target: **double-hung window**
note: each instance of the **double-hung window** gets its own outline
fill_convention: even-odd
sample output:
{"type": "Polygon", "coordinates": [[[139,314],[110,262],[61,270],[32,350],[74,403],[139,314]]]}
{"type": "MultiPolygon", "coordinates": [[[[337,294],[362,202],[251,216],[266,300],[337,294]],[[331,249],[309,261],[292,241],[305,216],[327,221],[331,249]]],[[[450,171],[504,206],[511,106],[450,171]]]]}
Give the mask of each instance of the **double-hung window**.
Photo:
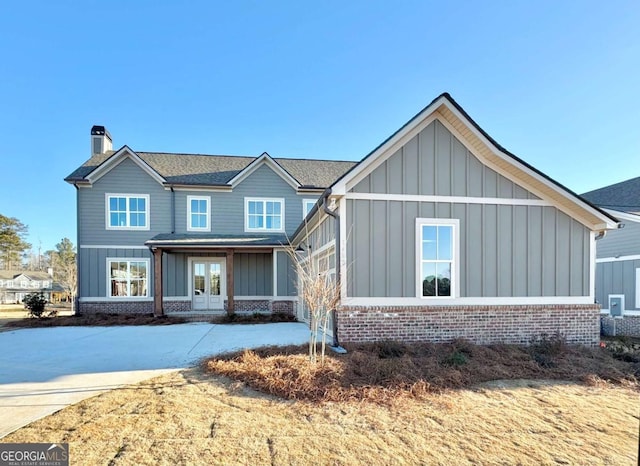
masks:
{"type": "Polygon", "coordinates": [[[418,283],[418,296],[424,298],[451,298],[456,296],[457,277],[459,248],[458,237],[459,223],[457,219],[420,219],[416,221],[416,230],[418,265],[417,269],[418,283]]]}
{"type": "Polygon", "coordinates": [[[134,195],[128,194],[106,194],[106,204],[107,216],[106,214],[107,229],[130,229],[149,230],[149,195],[138,194],[134,195]]]}
{"type": "Polygon", "coordinates": [[[108,288],[109,297],[115,298],[128,297],[148,297],[148,279],[149,259],[107,259],[107,271],[109,279],[108,288]]]}
{"type": "Polygon", "coordinates": [[[249,232],[254,231],[267,231],[280,232],[284,231],[284,199],[258,198],[245,198],[245,231],[249,232]]]}
{"type": "Polygon", "coordinates": [[[206,196],[187,196],[187,231],[210,231],[210,197],[206,196]]]}
{"type": "Polygon", "coordinates": [[[302,213],[303,219],[307,216],[312,209],[316,202],[316,200],[314,199],[303,199],[303,209],[302,213]]]}

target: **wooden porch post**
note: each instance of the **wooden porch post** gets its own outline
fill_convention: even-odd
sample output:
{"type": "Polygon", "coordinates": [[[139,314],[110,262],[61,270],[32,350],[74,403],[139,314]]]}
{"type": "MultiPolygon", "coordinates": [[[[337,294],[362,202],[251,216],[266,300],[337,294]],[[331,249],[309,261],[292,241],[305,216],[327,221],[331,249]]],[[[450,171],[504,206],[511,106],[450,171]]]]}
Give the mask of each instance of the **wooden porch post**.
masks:
{"type": "Polygon", "coordinates": [[[162,284],[163,280],[162,273],[162,254],[163,252],[161,248],[157,248],[153,250],[154,264],[154,316],[159,317],[164,315],[163,308],[163,295],[162,284]]]}
{"type": "Polygon", "coordinates": [[[234,314],[235,310],[234,309],[234,249],[226,249],[226,277],[227,299],[227,313],[230,315],[234,314]]]}

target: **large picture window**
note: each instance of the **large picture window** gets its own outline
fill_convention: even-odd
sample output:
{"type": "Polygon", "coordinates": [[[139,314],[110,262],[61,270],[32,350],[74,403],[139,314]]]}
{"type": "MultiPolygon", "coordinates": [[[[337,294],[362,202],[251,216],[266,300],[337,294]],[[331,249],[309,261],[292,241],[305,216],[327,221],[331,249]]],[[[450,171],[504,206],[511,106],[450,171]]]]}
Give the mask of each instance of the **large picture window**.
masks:
{"type": "Polygon", "coordinates": [[[187,231],[210,231],[210,212],[209,208],[210,202],[210,198],[205,196],[187,196],[188,218],[187,231]]]}
{"type": "Polygon", "coordinates": [[[118,298],[123,297],[148,297],[148,277],[149,261],[145,259],[143,260],[138,259],[134,260],[126,259],[108,259],[107,262],[109,281],[109,288],[108,293],[110,297],[118,298]]]}
{"type": "Polygon", "coordinates": [[[457,254],[457,239],[458,221],[447,219],[418,219],[417,223],[418,269],[418,296],[425,298],[450,298],[455,296],[455,286],[457,254]]]}
{"type": "Polygon", "coordinates": [[[284,230],[284,199],[247,198],[245,200],[245,231],[276,231],[280,232],[284,230]]]}
{"type": "Polygon", "coordinates": [[[107,229],[134,229],[149,230],[149,195],[143,195],[108,194],[106,202],[107,216],[106,214],[107,229]]]}

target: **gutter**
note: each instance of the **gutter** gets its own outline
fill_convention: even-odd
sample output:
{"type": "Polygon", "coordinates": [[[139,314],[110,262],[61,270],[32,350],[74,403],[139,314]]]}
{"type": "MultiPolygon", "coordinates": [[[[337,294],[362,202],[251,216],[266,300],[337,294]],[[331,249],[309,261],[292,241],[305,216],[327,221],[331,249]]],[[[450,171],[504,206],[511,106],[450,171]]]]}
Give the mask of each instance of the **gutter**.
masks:
{"type": "MultiPolygon", "coordinates": [[[[328,208],[327,202],[328,198],[331,193],[331,188],[329,188],[323,193],[322,202],[322,210],[328,215],[334,218],[335,224],[335,239],[336,245],[335,250],[336,272],[336,283],[339,287],[341,282],[340,251],[340,230],[339,215],[328,208]]],[[[346,351],[339,346],[337,316],[334,308],[334,313],[332,321],[333,343],[332,348],[338,352],[344,352],[346,351]]]]}
{"type": "Polygon", "coordinates": [[[171,195],[171,215],[172,219],[171,230],[171,234],[175,234],[176,225],[175,204],[175,192],[173,186],[170,187],[171,195]]]}

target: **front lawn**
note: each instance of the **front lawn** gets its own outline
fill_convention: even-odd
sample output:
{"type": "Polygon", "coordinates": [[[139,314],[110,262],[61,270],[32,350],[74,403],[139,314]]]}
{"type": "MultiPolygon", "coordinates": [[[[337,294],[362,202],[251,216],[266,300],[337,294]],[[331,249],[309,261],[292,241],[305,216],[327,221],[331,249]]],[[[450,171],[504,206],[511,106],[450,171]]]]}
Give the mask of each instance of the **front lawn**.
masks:
{"type": "Polygon", "coordinates": [[[86,400],[10,434],[3,442],[70,442],[71,464],[257,464],[277,465],[426,464],[595,464],[636,465],[638,441],[638,403],[637,364],[616,359],[605,349],[577,349],[550,342],[531,348],[505,347],[476,347],[462,341],[448,345],[411,345],[384,344],[352,347],[347,355],[332,355],[324,369],[304,369],[302,348],[268,349],[210,359],[197,368],[170,374],[86,400]],[[269,392],[279,392],[289,400],[252,389],[261,379],[269,392]],[[225,369],[235,380],[218,375],[225,369]],[[564,377],[575,381],[550,380],[564,377]]]}

